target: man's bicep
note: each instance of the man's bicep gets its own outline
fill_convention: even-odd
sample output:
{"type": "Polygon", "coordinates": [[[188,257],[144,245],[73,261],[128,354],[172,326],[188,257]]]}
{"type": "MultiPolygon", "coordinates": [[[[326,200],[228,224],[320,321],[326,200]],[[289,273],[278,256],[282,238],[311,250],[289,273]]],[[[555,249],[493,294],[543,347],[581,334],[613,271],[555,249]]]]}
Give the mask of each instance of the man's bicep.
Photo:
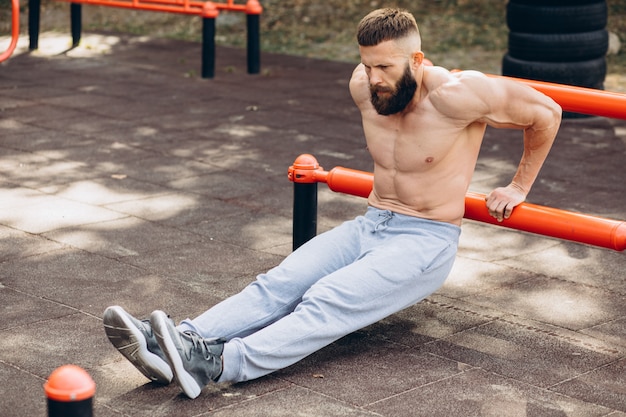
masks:
{"type": "Polygon", "coordinates": [[[551,124],[557,117],[557,106],[550,98],[528,86],[511,80],[501,79],[489,79],[490,88],[483,91],[490,91],[491,97],[485,97],[489,102],[489,111],[484,117],[484,121],[491,126],[499,128],[513,128],[526,129],[547,123],[551,124]]]}

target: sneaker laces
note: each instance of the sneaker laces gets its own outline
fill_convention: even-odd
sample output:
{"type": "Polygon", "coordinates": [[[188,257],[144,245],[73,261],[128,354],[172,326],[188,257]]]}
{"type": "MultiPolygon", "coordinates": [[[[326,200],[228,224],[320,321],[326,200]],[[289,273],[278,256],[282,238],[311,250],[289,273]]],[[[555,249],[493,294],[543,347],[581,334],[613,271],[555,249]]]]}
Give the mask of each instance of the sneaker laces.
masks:
{"type": "Polygon", "coordinates": [[[146,333],[149,337],[153,337],[153,332],[150,323],[151,322],[147,319],[140,321],[141,325],[141,327],[138,326],[140,329],[141,330],[146,333]]]}
{"type": "Polygon", "coordinates": [[[211,339],[203,338],[195,332],[189,330],[182,333],[188,337],[192,345],[186,354],[187,358],[189,359],[191,355],[191,350],[194,350],[200,354],[201,354],[204,359],[208,361],[214,360],[221,355],[212,352],[210,346],[215,346],[221,344],[225,342],[225,340],[221,338],[213,338],[211,339]]]}
{"type": "Polygon", "coordinates": [[[216,373],[207,375],[211,380],[216,381],[220,378],[223,370],[222,366],[221,355],[223,349],[219,349],[218,352],[214,352],[210,349],[219,345],[223,345],[227,340],[223,338],[213,338],[209,339],[203,338],[195,332],[189,330],[182,333],[184,334],[191,343],[191,344],[185,353],[187,360],[191,360],[192,350],[194,350],[204,358],[209,364],[209,369],[216,373]],[[214,371],[214,367],[219,369],[215,370],[214,371]]]}

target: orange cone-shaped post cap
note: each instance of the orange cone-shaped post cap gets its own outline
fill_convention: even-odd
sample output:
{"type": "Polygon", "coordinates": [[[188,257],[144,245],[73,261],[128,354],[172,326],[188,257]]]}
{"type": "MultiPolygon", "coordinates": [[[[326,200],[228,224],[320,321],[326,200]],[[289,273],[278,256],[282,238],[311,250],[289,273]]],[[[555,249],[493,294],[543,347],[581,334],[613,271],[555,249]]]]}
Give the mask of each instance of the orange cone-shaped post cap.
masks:
{"type": "Polygon", "coordinates": [[[44,385],[44,390],[48,399],[63,402],[72,402],[85,400],[94,396],[96,389],[96,384],[87,372],[81,368],[75,365],[65,365],[58,368],[51,373],[48,380],[44,385]]]}

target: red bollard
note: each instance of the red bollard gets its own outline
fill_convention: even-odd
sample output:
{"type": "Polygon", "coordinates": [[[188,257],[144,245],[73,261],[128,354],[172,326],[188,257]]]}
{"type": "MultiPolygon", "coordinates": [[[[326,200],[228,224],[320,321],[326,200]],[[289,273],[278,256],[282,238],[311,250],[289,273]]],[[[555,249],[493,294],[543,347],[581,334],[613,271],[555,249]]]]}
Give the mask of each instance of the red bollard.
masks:
{"type": "Polygon", "coordinates": [[[48,380],[44,385],[44,389],[48,402],[48,417],[93,417],[93,398],[95,394],[96,386],[89,374],[80,367],[73,365],[65,365],[58,368],[52,372],[48,380]]]}

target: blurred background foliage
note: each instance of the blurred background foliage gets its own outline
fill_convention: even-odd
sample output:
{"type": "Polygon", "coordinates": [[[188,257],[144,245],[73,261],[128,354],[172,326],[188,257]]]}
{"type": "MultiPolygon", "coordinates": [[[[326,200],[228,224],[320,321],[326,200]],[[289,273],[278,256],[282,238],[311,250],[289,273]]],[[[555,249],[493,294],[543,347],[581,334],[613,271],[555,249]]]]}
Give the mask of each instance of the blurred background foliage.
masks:
{"type": "MultiPolygon", "coordinates": [[[[507,48],[506,0],[399,0],[388,2],[377,0],[329,0],[322,2],[307,0],[261,0],[264,11],[261,17],[261,39],[263,51],[358,63],[358,51],[354,38],[355,26],[364,15],[375,8],[391,6],[406,8],[414,14],[421,30],[425,55],[436,64],[449,68],[474,69],[491,73],[499,73],[501,59],[507,48]]],[[[83,31],[104,32],[119,32],[201,42],[201,18],[172,14],[129,10],[97,6],[84,6],[83,11],[83,31]]],[[[625,45],[619,54],[608,56],[609,73],[626,74],[626,0],[608,0],[609,12],[608,30],[619,36],[625,45]]],[[[217,43],[227,46],[246,47],[245,14],[222,11],[217,20],[217,43]]],[[[69,4],[54,0],[42,0],[41,30],[69,33],[69,4]]],[[[0,0],[0,36],[10,35],[10,0],[0,0]]],[[[26,37],[28,3],[21,0],[21,31],[26,37]]],[[[245,0],[235,0],[239,4],[245,0]]]]}

